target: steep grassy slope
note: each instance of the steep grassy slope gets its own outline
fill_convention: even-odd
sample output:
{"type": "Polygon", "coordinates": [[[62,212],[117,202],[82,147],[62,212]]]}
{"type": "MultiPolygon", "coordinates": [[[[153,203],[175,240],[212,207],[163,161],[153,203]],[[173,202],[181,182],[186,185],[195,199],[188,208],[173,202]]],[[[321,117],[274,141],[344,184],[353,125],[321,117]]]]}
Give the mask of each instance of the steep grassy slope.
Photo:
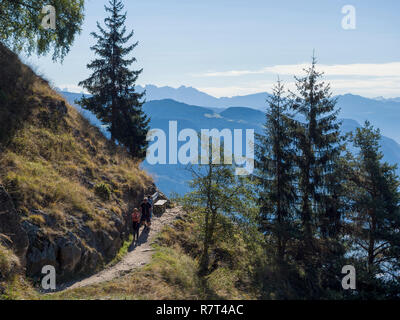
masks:
{"type": "Polygon", "coordinates": [[[138,168],[138,163],[130,158],[123,150],[113,145],[94,127],[49,86],[47,82],[34,74],[31,69],[21,63],[16,55],[0,45],[0,180],[1,192],[0,210],[7,213],[8,220],[0,224],[0,243],[17,253],[22,268],[26,266],[27,275],[35,277],[40,275],[42,267],[49,264],[55,266],[60,280],[69,278],[92,272],[113,258],[128,235],[129,227],[126,215],[128,208],[137,205],[144,194],[155,191],[154,185],[150,177],[138,168]],[[14,241],[25,237],[30,241],[18,243],[14,241]],[[15,236],[16,225],[22,226],[15,236]]]}

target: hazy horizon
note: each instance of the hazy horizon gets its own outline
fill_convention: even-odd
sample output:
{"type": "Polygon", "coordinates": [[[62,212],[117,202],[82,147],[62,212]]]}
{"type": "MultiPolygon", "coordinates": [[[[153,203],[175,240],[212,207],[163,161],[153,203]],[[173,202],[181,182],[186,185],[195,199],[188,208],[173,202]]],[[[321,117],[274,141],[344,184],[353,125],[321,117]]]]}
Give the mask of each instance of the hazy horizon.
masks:
{"type": "MultiPolygon", "coordinates": [[[[386,98],[400,97],[400,61],[398,54],[400,47],[397,32],[400,28],[400,21],[396,15],[400,10],[400,2],[393,0],[382,2],[376,0],[368,1],[354,0],[350,3],[342,0],[326,1],[309,0],[305,3],[291,0],[284,0],[279,2],[254,0],[248,3],[237,0],[203,1],[152,0],[148,1],[124,1],[127,14],[127,30],[133,29],[135,33],[133,41],[140,41],[133,53],[138,62],[132,68],[144,70],[138,80],[138,85],[149,83],[159,86],[178,87],[182,85],[195,88],[216,97],[228,97],[270,91],[278,76],[292,89],[294,82],[293,75],[302,75],[302,68],[310,62],[314,49],[318,60],[320,70],[325,71],[325,79],[332,84],[332,90],[335,95],[350,93],[371,98],[382,96],[386,98]],[[355,8],[355,29],[343,29],[342,20],[348,15],[341,12],[349,4],[355,8]]],[[[96,20],[102,24],[105,14],[103,6],[107,0],[86,1],[84,26],[63,63],[53,63],[50,57],[24,57],[25,61],[32,65],[58,87],[80,92],[78,83],[89,75],[86,65],[94,57],[89,48],[95,43],[90,33],[97,30],[96,20]]]]}
{"type": "MultiPolygon", "coordinates": [[[[240,95],[239,94],[235,94],[228,96],[217,96],[210,94],[195,87],[191,86],[179,85],[181,86],[175,86],[163,85],[159,86],[149,83],[142,85],[137,85],[143,88],[147,86],[153,86],[157,88],[169,88],[177,90],[178,89],[183,88],[194,89],[202,93],[204,93],[214,98],[220,99],[221,98],[230,98],[243,96],[255,94],[269,93],[271,92],[265,91],[261,91],[248,94],[244,94],[240,95]]],[[[371,99],[373,100],[381,98],[388,99],[400,99],[400,96],[387,97],[381,96],[376,96],[370,97],[352,93],[353,92],[344,92],[346,93],[339,94],[336,96],[351,95],[359,96],[361,97],[371,99]]],[[[55,87],[59,90],[65,92],[80,94],[83,93],[87,93],[83,90],[77,91],[75,90],[77,89],[65,87],[67,88],[57,87],[55,87]]]]}

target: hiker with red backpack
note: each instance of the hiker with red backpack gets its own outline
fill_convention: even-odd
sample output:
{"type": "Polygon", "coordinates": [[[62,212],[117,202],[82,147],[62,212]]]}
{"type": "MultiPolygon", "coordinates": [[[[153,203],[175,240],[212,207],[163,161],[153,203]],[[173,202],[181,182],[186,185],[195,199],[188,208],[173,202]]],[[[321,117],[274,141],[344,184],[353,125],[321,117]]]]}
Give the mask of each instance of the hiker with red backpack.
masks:
{"type": "Polygon", "coordinates": [[[141,224],[141,216],[142,216],[140,212],[136,207],[133,211],[132,216],[133,235],[133,241],[138,241],[139,236],[139,232],[141,224]]]}

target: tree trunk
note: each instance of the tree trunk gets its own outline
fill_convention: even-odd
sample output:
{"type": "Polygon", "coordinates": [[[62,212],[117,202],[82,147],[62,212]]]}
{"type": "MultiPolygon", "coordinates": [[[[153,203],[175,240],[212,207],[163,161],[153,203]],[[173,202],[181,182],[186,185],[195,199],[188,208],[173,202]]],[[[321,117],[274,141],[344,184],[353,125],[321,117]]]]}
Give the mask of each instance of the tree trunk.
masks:
{"type": "Polygon", "coordinates": [[[371,273],[373,268],[374,262],[375,241],[376,223],[376,218],[374,213],[372,211],[371,222],[371,227],[369,233],[369,238],[368,257],[368,272],[371,273]]]}
{"type": "Polygon", "coordinates": [[[112,113],[111,130],[111,140],[115,145],[116,139],[116,133],[115,135],[116,127],[116,121],[117,123],[116,114],[116,106],[114,101],[113,100],[112,107],[112,113]]]}
{"type": "Polygon", "coordinates": [[[208,255],[210,243],[210,212],[207,210],[205,217],[205,231],[203,245],[203,250],[201,259],[200,264],[200,269],[199,271],[200,275],[206,275],[208,271],[209,259],[209,253],[208,255]]]}

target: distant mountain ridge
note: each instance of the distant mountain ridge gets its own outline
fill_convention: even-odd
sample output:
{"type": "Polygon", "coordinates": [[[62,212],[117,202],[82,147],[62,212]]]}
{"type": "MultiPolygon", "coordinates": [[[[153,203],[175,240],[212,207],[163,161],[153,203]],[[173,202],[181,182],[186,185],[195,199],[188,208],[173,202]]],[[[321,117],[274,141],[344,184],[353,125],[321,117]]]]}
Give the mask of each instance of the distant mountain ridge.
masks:
{"type": "MultiPolygon", "coordinates": [[[[217,98],[200,91],[192,87],[182,86],[178,88],[174,88],[166,86],[162,87],[158,87],[153,85],[146,85],[145,87],[139,86],[135,87],[139,91],[146,90],[146,102],[169,99],[189,105],[207,108],[214,112],[220,113],[224,109],[232,107],[244,107],[256,109],[264,112],[267,104],[266,100],[270,94],[264,92],[241,96],[227,97],[217,98]]],[[[389,136],[400,143],[400,131],[398,125],[400,122],[400,98],[388,99],[381,100],[366,98],[361,96],[350,94],[336,96],[338,103],[337,107],[341,109],[339,116],[342,118],[353,119],[360,123],[364,123],[367,119],[376,127],[380,128],[383,135],[389,136]]],[[[82,94],[78,94],[67,92],[62,92],[62,94],[72,97],[80,98],[82,94]]]]}
{"type": "MultiPolygon", "coordinates": [[[[153,129],[161,129],[168,134],[169,130],[169,121],[178,121],[178,132],[183,129],[190,128],[198,131],[201,129],[211,129],[215,128],[219,130],[226,129],[254,129],[256,133],[261,133],[265,119],[265,115],[262,111],[246,107],[231,107],[224,109],[217,109],[179,102],[171,99],[165,99],[161,100],[151,100],[145,103],[143,108],[146,114],[151,118],[150,127],[153,129]]],[[[190,178],[190,174],[184,170],[185,166],[181,165],[150,165],[145,161],[142,165],[148,172],[152,174],[160,189],[166,193],[176,192],[182,194],[188,191],[189,187],[186,183],[190,178]]],[[[351,95],[346,95],[342,100],[342,114],[347,115],[355,115],[359,118],[369,115],[373,112],[373,100],[351,95]],[[364,106],[358,109],[353,110],[347,107],[352,104],[353,98],[364,106]]],[[[384,160],[392,164],[396,163],[400,165],[400,145],[385,134],[382,138],[381,143],[384,160]]],[[[341,117],[343,120],[342,129],[343,133],[353,131],[360,126],[360,122],[351,117],[341,117]]],[[[83,110],[83,114],[88,117],[91,123],[101,127],[101,124],[95,116],[87,111],[83,110]]],[[[73,104],[74,94],[68,93],[67,92],[66,97],[73,104]]],[[[79,98],[81,94],[75,96],[79,98]]],[[[380,120],[385,120],[382,116],[380,120]]]]}
{"type": "MultiPolygon", "coordinates": [[[[193,87],[181,86],[177,88],[166,86],[159,87],[151,84],[143,86],[138,85],[136,87],[139,92],[146,90],[146,101],[160,100],[167,99],[171,99],[176,101],[199,106],[214,108],[223,108],[239,106],[251,107],[252,108],[264,110],[265,108],[266,100],[269,96],[269,92],[262,92],[240,96],[224,97],[217,98],[193,87]]],[[[362,98],[377,102],[400,103],[400,97],[388,98],[381,96],[373,98],[367,98],[357,95],[346,94],[337,96],[335,97],[353,96],[362,98]]],[[[67,92],[66,90],[58,89],[58,91],[68,94],[78,94],[74,92],[67,92]]]]}
{"type": "Polygon", "coordinates": [[[257,109],[265,109],[265,102],[269,94],[265,92],[241,96],[225,97],[217,98],[192,87],[182,86],[178,88],[174,88],[167,86],[159,87],[152,85],[146,85],[145,87],[137,86],[138,91],[146,90],[146,101],[170,99],[192,105],[215,108],[223,108],[240,106],[251,107],[257,109]]]}
{"type": "Polygon", "coordinates": [[[374,100],[386,102],[400,102],[400,97],[392,98],[385,98],[381,96],[373,98],[374,100]]]}
{"type": "Polygon", "coordinates": [[[171,99],[176,101],[199,106],[220,107],[220,105],[217,98],[200,91],[192,87],[182,86],[178,88],[175,88],[167,86],[159,87],[152,85],[146,85],[145,87],[139,86],[136,87],[138,91],[142,91],[146,90],[146,100],[148,101],[168,99],[171,99]]]}
{"type": "MultiPolygon", "coordinates": [[[[353,119],[363,124],[367,119],[376,127],[381,129],[382,134],[389,136],[400,143],[400,132],[398,125],[400,122],[400,99],[386,99],[381,101],[351,94],[337,95],[338,102],[337,106],[341,109],[339,116],[343,118],[353,119]]],[[[169,87],[158,87],[150,85],[143,88],[139,86],[137,90],[142,90],[146,89],[146,97],[147,101],[167,99],[172,99],[189,105],[193,105],[210,108],[217,112],[216,108],[245,107],[265,111],[267,105],[266,101],[270,93],[264,92],[240,96],[216,98],[194,88],[182,86],[177,89],[169,87]]]]}
{"type": "MultiPolygon", "coordinates": [[[[144,110],[151,119],[150,127],[161,129],[168,134],[168,127],[169,121],[178,121],[178,132],[183,129],[190,128],[198,131],[201,129],[211,129],[215,128],[219,130],[226,129],[234,130],[235,129],[254,129],[256,133],[261,133],[263,129],[263,125],[265,121],[265,114],[261,111],[244,107],[231,107],[220,112],[212,114],[212,110],[203,107],[193,106],[167,99],[167,100],[148,101],[144,106],[144,110]]],[[[176,192],[182,194],[190,190],[186,183],[191,178],[189,173],[184,170],[186,166],[180,165],[150,165],[145,161],[142,167],[152,174],[160,189],[167,193],[176,192]]],[[[400,145],[392,139],[386,136],[382,136],[381,143],[381,149],[384,155],[384,160],[392,164],[400,164],[400,145]]],[[[342,119],[342,133],[353,132],[361,124],[355,120],[346,118],[342,119]]],[[[349,144],[349,149],[353,152],[355,151],[349,144]]]]}

